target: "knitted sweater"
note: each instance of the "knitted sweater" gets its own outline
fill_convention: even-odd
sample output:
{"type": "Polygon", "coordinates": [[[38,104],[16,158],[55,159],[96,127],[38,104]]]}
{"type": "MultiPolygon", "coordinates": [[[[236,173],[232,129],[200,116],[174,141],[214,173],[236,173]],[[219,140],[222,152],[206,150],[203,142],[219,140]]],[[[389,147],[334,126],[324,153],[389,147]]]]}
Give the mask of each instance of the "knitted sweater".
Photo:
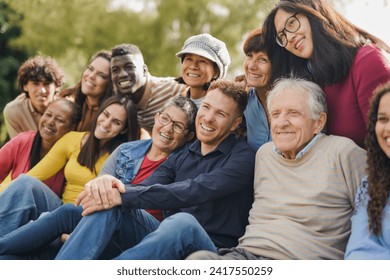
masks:
{"type": "Polygon", "coordinates": [[[364,140],[366,133],[366,128],[368,121],[369,102],[374,90],[380,85],[390,80],[390,55],[371,45],[367,45],[362,47],[358,50],[348,75],[343,81],[338,83],[327,86],[324,89],[328,105],[328,133],[347,137],[355,141],[359,146],[364,147],[364,140]]]}
{"type": "Polygon", "coordinates": [[[356,187],[364,176],[366,156],[365,151],[357,146],[354,142],[347,138],[336,136],[325,136],[320,139],[298,160],[285,159],[273,150],[273,142],[266,143],[258,151],[256,157],[254,189],[255,200],[250,211],[249,224],[244,235],[240,240],[239,246],[256,255],[263,256],[273,259],[342,259],[351,228],[350,218],[352,214],[356,187]]]}

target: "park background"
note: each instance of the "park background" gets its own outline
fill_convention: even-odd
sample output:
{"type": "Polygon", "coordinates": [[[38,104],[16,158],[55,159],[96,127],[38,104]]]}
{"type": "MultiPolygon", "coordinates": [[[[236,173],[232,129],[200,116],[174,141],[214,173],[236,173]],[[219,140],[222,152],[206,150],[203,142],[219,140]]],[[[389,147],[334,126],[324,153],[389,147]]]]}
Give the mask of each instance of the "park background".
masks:
{"type": "MultiPolygon", "coordinates": [[[[227,78],[233,79],[235,75],[243,72],[242,67],[244,56],[242,49],[242,44],[250,30],[262,25],[264,18],[278,0],[122,0],[0,0],[0,147],[4,142],[7,136],[2,114],[4,106],[20,93],[16,81],[18,66],[29,57],[39,54],[55,58],[65,72],[65,83],[63,88],[76,85],[91,55],[102,49],[110,49],[115,45],[121,43],[134,43],[140,47],[151,74],[157,76],[178,76],[180,69],[180,60],[174,56],[181,48],[186,38],[192,35],[207,32],[222,40],[227,44],[232,60],[227,78]]],[[[390,0],[333,0],[334,6],[352,22],[384,40],[390,45],[390,0]]]]}

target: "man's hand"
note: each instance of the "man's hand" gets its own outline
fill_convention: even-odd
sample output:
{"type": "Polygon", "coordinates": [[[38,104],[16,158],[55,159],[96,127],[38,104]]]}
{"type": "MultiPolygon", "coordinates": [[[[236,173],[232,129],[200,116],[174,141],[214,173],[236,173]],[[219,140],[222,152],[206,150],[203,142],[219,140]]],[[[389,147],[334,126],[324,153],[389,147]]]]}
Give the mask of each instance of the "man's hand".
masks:
{"type": "Polygon", "coordinates": [[[83,198],[78,202],[78,205],[82,205],[83,209],[82,216],[86,216],[95,212],[105,210],[121,205],[122,203],[120,192],[119,193],[118,189],[113,189],[112,194],[113,194],[113,198],[112,203],[110,203],[106,208],[103,203],[97,204],[96,202],[92,195],[88,195],[84,190],[79,196],[79,198],[82,193],[83,194],[83,198]]]}
{"type": "Polygon", "coordinates": [[[83,206],[83,214],[88,213],[89,214],[93,212],[111,208],[118,206],[122,204],[120,193],[124,193],[125,189],[124,185],[121,181],[114,177],[110,175],[103,175],[92,180],[88,182],[85,186],[85,190],[79,194],[76,200],[75,204],[76,206],[81,205],[83,206]],[[86,213],[86,207],[90,208],[92,212],[88,211],[86,213]]]}

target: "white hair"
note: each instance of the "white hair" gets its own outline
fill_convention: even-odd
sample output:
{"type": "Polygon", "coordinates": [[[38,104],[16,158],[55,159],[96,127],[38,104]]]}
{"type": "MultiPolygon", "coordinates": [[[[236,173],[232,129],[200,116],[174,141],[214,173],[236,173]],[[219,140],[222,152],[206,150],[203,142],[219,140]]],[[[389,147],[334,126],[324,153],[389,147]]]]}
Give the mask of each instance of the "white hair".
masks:
{"type": "Polygon", "coordinates": [[[313,82],[309,81],[299,78],[283,78],[276,80],[272,89],[268,92],[267,99],[267,107],[270,112],[272,109],[272,100],[280,93],[287,89],[295,90],[306,94],[307,98],[307,103],[310,114],[313,120],[319,120],[321,113],[327,113],[327,104],[324,92],[323,91],[320,86],[313,82]]]}

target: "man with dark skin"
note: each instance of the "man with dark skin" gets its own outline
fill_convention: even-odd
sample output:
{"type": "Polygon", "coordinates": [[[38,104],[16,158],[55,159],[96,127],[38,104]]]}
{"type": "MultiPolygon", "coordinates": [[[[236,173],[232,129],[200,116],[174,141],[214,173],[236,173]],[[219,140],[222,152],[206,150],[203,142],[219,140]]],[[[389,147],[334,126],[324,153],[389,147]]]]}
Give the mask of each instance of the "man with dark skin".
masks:
{"type": "Polygon", "coordinates": [[[112,50],[112,56],[110,65],[111,69],[111,76],[114,87],[117,94],[128,96],[133,99],[137,105],[138,115],[138,119],[140,127],[151,133],[154,122],[154,116],[170,98],[184,93],[187,86],[179,83],[171,77],[155,77],[150,74],[147,66],[144,61],[143,56],[140,50],[136,45],[130,44],[122,44],[115,46],[112,50]]]}

